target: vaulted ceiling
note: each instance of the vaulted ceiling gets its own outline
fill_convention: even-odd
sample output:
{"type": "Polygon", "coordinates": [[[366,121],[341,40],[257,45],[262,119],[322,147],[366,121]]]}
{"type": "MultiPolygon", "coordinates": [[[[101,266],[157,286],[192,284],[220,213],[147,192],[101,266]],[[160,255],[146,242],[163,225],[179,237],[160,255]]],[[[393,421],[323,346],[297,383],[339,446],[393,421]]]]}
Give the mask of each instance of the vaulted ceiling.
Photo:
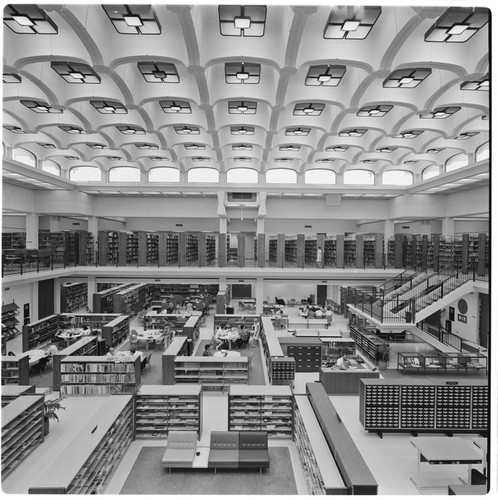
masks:
{"type": "Polygon", "coordinates": [[[116,166],[137,166],[143,171],[159,166],[173,166],[183,172],[198,166],[212,167],[223,173],[234,167],[254,168],[261,173],[273,168],[290,168],[299,173],[315,168],[329,168],[339,174],[350,168],[367,168],[379,173],[391,168],[407,169],[418,175],[429,165],[443,165],[448,159],[462,152],[471,154],[489,139],[489,11],[483,8],[308,6],[146,5],[52,4],[7,6],[4,12],[3,142],[7,147],[22,147],[35,153],[38,159],[54,159],[64,170],[77,166],[97,166],[105,171],[116,166]]]}

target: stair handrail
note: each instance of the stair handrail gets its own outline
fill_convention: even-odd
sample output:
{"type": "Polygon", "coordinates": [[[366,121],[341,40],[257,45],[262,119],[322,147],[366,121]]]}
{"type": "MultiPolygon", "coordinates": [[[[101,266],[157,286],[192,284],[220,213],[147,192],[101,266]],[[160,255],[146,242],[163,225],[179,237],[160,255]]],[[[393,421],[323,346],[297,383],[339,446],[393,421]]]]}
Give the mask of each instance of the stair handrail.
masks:
{"type": "Polygon", "coordinates": [[[434,261],[428,262],[427,260],[423,260],[410,267],[406,269],[401,273],[383,283],[377,288],[382,292],[383,296],[387,295],[390,292],[395,289],[396,285],[402,286],[404,284],[428,269],[434,267],[434,261]],[[405,278],[402,277],[411,270],[416,271],[405,278]],[[386,290],[386,286],[393,281],[393,283],[386,290]]]}

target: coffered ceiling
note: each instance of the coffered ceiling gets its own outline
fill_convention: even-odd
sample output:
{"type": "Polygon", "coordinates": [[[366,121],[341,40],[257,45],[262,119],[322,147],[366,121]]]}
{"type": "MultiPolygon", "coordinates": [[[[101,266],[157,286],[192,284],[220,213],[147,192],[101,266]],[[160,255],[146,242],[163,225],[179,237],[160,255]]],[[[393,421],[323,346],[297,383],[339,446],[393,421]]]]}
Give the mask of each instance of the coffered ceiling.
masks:
{"type": "MultiPolygon", "coordinates": [[[[365,168],[378,173],[393,168],[413,171],[419,184],[421,172],[430,165],[444,165],[448,159],[460,153],[472,154],[489,139],[489,10],[464,6],[460,7],[376,6],[289,6],[72,4],[14,5],[4,8],[3,139],[5,146],[29,149],[40,159],[53,159],[64,171],[76,166],[97,166],[105,172],[116,166],[139,167],[142,172],[163,165],[185,171],[199,166],[215,168],[223,173],[234,167],[252,168],[263,174],[271,168],[291,168],[299,174],[313,168],[331,169],[339,176],[350,168],[365,168]]],[[[479,182],[489,182],[481,168],[479,182]]]]}

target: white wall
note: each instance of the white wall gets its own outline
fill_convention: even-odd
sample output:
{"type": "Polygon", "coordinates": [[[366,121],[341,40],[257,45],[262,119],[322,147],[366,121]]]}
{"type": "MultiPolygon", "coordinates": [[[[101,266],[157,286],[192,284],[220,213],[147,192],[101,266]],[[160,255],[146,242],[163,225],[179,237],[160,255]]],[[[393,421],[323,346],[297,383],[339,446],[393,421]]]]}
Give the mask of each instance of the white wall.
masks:
{"type": "Polygon", "coordinates": [[[16,286],[10,285],[7,287],[2,287],[2,294],[1,296],[2,304],[10,303],[14,301],[20,308],[18,319],[20,323],[18,327],[20,331],[23,323],[23,305],[29,303],[30,305],[30,321],[32,322],[38,320],[38,282],[34,282],[33,284],[25,284],[16,286]]]}
{"type": "MultiPolygon", "coordinates": [[[[161,218],[152,216],[151,218],[145,217],[133,217],[127,218],[126,226],[126,230],[133,231],[204,231],[219,232],[219,223],[218,219],[186,218],[187,217],[169,218],[165,217],[161,218]],[[176,226],[176,224],[183,224],[182,227],[176,226]]],[[[101,219],[99,219],[99,228],[101,224],[101,219]]]]}
{"type": "Polygon", "coordinates": [[[2,232],[26,232],[26,218],[24,215],[20,216],[3,215],[2,220],[2,232]]]}
{"type": "Polygon", "coordinates": [[[270,235],[282,234],[291,235],[303,234],[308,235],[315,235],[318,233],[325,233],[330,235],[343,234],[346,232],[358,232],[359,228],[355,220],[342,220],[308,219],[296,219],[298,220],[274,218],[268,217],[265,221],[265,234],[270,235]],[[312,228],[305,228],[308,224],[312,228]]]}
{"type": "Polygon", "coordinates": [[[453,307],[455,310],[455,318],[452,324],[452,332],[460,337],[474,342],[479,343],[478,329],[479,313],[479,293],[471,293],[461,297],[468,303],[468,310],[465,316],[467,321],[466,324],[458,320],[458,301],[456,301],[443,310],[442,325],[445,326],[445,322],[449,317],[449,307],[453,307]]]}
{"type": "Polygon", "coordinates": [[[462,234],[466,233],[470,234],[475,233],[488,233],[489,235],[490,229],[490,225],[489,221],[460,221],[456,220],[455,223],[455,234],[462,234]]]}

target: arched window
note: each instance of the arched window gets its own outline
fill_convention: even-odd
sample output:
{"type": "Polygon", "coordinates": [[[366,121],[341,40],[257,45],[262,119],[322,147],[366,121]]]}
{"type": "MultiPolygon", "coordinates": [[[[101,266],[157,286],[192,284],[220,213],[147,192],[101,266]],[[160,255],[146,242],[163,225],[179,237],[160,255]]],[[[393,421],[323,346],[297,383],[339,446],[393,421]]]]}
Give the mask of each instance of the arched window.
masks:
{"type": "Polygon", "coordinates": [[[109,182],[135,182],[140,183],[140,169],[133,167],[116,167],[109,170],[109,182]]]}
{"type": "Polygon", "coordinates": [[[326,169],[312,169],[305,172],[304,180],[305,184],[336,184],[336,175],[334,171],[326,169]]]}
{"type": "Polygon", "coordinates": [[[211,183],[215,183],[219,182],[219,174],[218,170],[211,168],[193,168],[188,171],[187,178],[187,182],[196,182],[211,183]]]}
{"type": "Polygon", "coordinates": [[[368,170],[357,169],[355,170],[349,170],[344,173],[344,184],[362,184],[375,185],[375,177],[373,172],[368,170]]]}
{"type": "Polygon", "coordinates": [[[450,172],[464,167],[468,165],[469,163],[469,159],[467,154],[466,153],[462,153],[457,155],[456,155],[448,159],[446,163],[446,167],[445,171],[450,172]]]}
{"type": "Polygon", "coordinates": [[[148,182],[180,182],[180,173],[178,169],[169,167],[158,167],[148,170],[148,182]]]}
{"type": "Polygon", "coordinates": [[[422,175],[422,181],[427,180],[440,175],[440,166],[438,165],[431,165],[423,170],[422,175]]]}
{"type": "Polygon", "coordinates": [[[296,171],[289,169],[283,169],[277,168],[275,169],[271,169],[266,172],[266,183],[275,183],[296,184],[297,182],[297,175],[296,171]]]}
{"type": "Polygon", "coordinates": [[[489,158],[489,142],[487,142],[478,147],[475,153],[475,161],[478,162],[489,158]]]}
{"type": "Polygon", "coordinates": [[[12,159],[20,162],[32,167],[36,167],[36,158],[34,154],[29,151],[22,148],[14,148],[12,151],[12,159]]]}
{"type": "Polygon", "coordinates": [[[102,178],[100,169],[96,167],[75,167],[70,169],[69,176],[70,180],[76,182],[100,182],[102,178]]]}
{"type": "Polygon", "coordinates": [[[414,177],[412,172],[404,170],[390,170],[384,172],[382,176],[382,183],[386,185],[409,185],[413,184],[414,177]]]}
{"type": "Polygon", "coordinates": [[[257,170],[248,168],[234,168],[227,171],[227,183],[238,183],[251,184],[258,183],[258,174],[257,170]]]}
{"type": "Polygon", "coordinates": [[[55,161],[51,160],[44,160],[42,163],[42,170],[46,172],[54,175],[59,176],[61,175],[61,169],[60,167],[55,161]]]}

